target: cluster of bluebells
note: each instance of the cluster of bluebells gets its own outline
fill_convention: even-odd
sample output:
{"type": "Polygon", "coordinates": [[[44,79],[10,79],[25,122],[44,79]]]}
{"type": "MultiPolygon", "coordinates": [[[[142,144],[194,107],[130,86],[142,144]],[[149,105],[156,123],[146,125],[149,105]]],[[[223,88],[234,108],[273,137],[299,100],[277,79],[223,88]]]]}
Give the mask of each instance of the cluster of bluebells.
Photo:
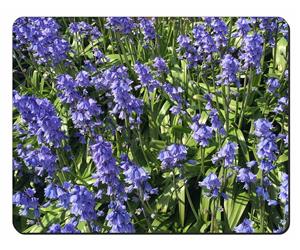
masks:
{"type": "Polygon", "coordinates": [[[140,17],[142,18],[138,18],[139,24],[139,26],[141,30],[143,35],[146,42],[147,43],[154,40],[157,37],[154,25],[155,19],[156,18],[152,18],[140,17]]]}
{"type": "Polygon", "coordinates": [[[192,123],[191,128],[193,131],[193,138],[198,142],[201,147],[206,147],[209,145],[209,141],[212,137],[213,133],[212,135],[213,130],[212,128],[208,126],[203,123],[200,123],[200,114],[196,114],[192,119],[192,123]]]}
{"type": "Polygon", "coordinates": [[[83,21],[79,22],[76,22],[72,23],[69,25],[69,29],[72,34],[78,34],[83,36],[84,37],[89,36],[94,40],[98,39],[102,34],[101,33],[98,29],[98,28],[87,23],[83,21]]]}
{"type": "Polygon", "coordinates": [[[245,218],[242,223],[235,227],[234,230],[237,233],[252,233],[254,232],[253,223],[252,221],[246,218],[245,218]]]}
{"type": "Polygon", "coordinates": [[[182,161],[186,160],[187,153],[187,149],[184,145],[178,144],[174,144],[167,146],[168,147],[164,150],[160,151],[158,158],[161,161],[162,165],[162,169],[173,169],[173,168],[182,166],[182,161]]]}
{"type": "Polygon", "coordinates": [[[221,63],[222,69],[222,73],[216,77],[219,79],[216,84],[223,85],[229,85],[232,83],[236,84],[237,87],[241,86],[240,85],[239,79],[237,78],[237,74],[239,70],[239,64],[238,60],[233,57],[232,55],[228,54],[226,54],[222,60],[221,63]]]}
{"type": "Polygon", "coordinates": [[[100,107],[95,100],[85,95],[87,86],[88,87],[92,85],[89,73],[85,71],[80,71],[76,76],[75,80],[71,76],[67,74],[59,75],[57,78],[57,89],[60,91],[59,96],[62,102],[69,105],[70,109],[69,110],[74,126],[79,129],[80,133],[83,134],[89,132],[93,133],[95,127],[102,125],[99,118],[102,113],[102,111],[100,107]]]}
{"type": "Polygon", "coordinates": [[[99,83],[97,87],[103,90],[109,90],[111,92],[107,94],[113,97],[113,105],[111,112],[112,114],[117,115],[120,119],[124,120],[128,117],[130,124],[137,124],[141,123],[141,116],[143,112],[143,101],[137,98],[131,93],[132,87],[131,85],[133,82],[129,77],[126,66],[120,66],[118,67],[113,67],[105,71],[97,83],[99,83]]]}
{"type": "MultiPolygon", "coordinates": [[[[163,209],[168,214],[173,203],[177,205],[173,211],[177,214],[178,202],[172,202],[160,209],[160,201],[166,198],[165,190],[176,190],[176,196],[171,194],[170,199],[178,199],[177,189],[182,181],[191,209],[193,205],[194,195],[189,198],[189,192],[200,187],[201,191],[213,204],[208,212],[213,220],[220,216],[212,213],[224,213],[223,201],[244,193],[249,194],[247,211],[251,211],[251,221],[245,214],[231,229],[237,233],[254,233],[259,225],[252,215],[260,214],[252,204],[258,203],[282,208],[282,219],[273,229],[274,233],[284,232],[288,218],[289,191],[288,174],[284,172],[285,161],[278,163],[277,155],[287,152],[288,140],[285,123],[288,106],[288,91],[282,92],[288,79],[288,69],[279,76],[280,67],[274,67],[273,74],[262,72],[263,49],[273,48],[282,37],[288,38],[288,26],[282,18],[275,18],[186,18],[181,22],[173,21],[165,30],[157,28],[170,22],[169,18],[127,17],[104,17],[104,26],[99,29],[103,22],[92,19],[76,22],[46,17],[25,17],[17,19],[13,26],[15,56],[20,56],[21,64],[17,62],[21,77],[16,83],[21,92],[13,91],[14,112],[17,116],[13,129],[18,141],[14,146],[13,171],[17,185],[13,195],[14,212],[18,211],[20,216],[33,219],[26,224],[36,223],[37,228],[49,233],[73,233],[90,232],[131,233],[140,232],[144,223],[149,232],[155,231],[155,218],[164,218],[163,209]],[[236,103],[229,100],[234,89],[245,90],[248,85],[254,97],[245,101],[245,106],[256,101],[256,96],[266,89],[273,110],[266,115],[273,123],[265,118],[254,121],[254,134],[257,141],[256,152],[249,152],[249,158],[255,156],[256,161],[244,162],[243,149],[238,153],[238,145],[232,132],[238,127],[245,136],[245,144],[251,144],[252,135],[243,130],[250,124],[244,104],[238,106],[243,96],[237,95],[236,103]],[[36,84],[29,90],[25,89],[31,84],[26,75],[37,70],[37,78],[47,84],[36,84]],[[52,223],[42,228],[44,213],[51,210],[58,215],[52,223]],[[242,89],[240,76],[252,80],[255,73],[258,79],[265,79],[252,88],[249,82],[242,89]],[[155,140],[167,140],[167,146],[158,152],[155,140]],[[226,111],[230,113],[228,123],[234,129],[224,130],[226,111]],[[228,86],[228,101],[220,95],[223,86],[228,86]],[[147,168],[143,164],[143,159],[137,156],[142,149],[147,168]],[[183,127],[180,133],[173,133],[174,126],[183,127]],[[159,110],[169,106],[164,118],[159,110]],[[278,173],[281,178],[277,187],[274,180],[278,173]],[[65,34],[61,35],[60,21],[65,27],[65,34]],[[237,114],[233,117],[232,105],[236,105],[237,114]],[[278,135],[273,132],[278,126],[282,126],[278,135]],[[235,120],[244,116],[241,126],[235,120]],[[190,129],[185,129],[192,115],[197,114],[191,118],[190,129]],[[162,188],[157,181],[162,181],[167,188],[162,188]],[[233,194],[227,185],[233,185],[233,194]],[[18,190],[20,183],[25,187],[18,190]],[[53,83],[54,89],[47,89],[53,83]],[[162,166],[157,169],[157,161],[162,166]],[[38,97],[47,95],[48,99],[38,97]],[[278,104],[273,106],[274,98],[278,104]],[[27,93],[39,93],[34,96],[27,93]],[[23,75],[27,82],[23,83],[23,75]]],[[[268,59],[263,62],[267,64],[275,60],[268,59]]],[[[219,231],[222,223],[215,223],[219,231]]],[[[199,217],[203,211],[200,203],[199,217]]]]}
{"type": "Polygon", "coordinates": [[[124,186],[119,179],[120,169],[116,164],[116,160],[113,156],[112,147],[111,143],[106,141],[99,135],[95,142],[91,147],[92,157],[97,169],[93,177],[96,179],[95,186],[97,186],[101,183],[107,185],[107,196],[111,197],[111,201],[109,206],[111,210],[107,215],[106,219],[111,227],[111,232],[116,233],[127,233],[134,232],[134,228],[130,220],[131,216],[127,211],[124,203],[127,199],[126,191],[124,186]]]}
{"type": "Polygon", "coordinates": [[[13,103],[14,107],[18,110],[21,115],[22,119],[27,126],[29,136],[37,136],[38,142],[40,144],[48,144],[57,147],[61,146],[62,141],[65,137],[65,136],[61,129],[61,122],[59,118],[56,113],[55,109],[52,103],[47,99],[40,99],[33,96],[25,95],[20,95],[17,91],[13,90],[13,103]]]}
{"type": "Polygon", "coordinates": [[[143,200],[148,200],[152,194],[157,194],[158,190],[157,188],[152,188],[148,181],[150,178],[149,174],[141,167],[135,164],[129,160],[127,155],[122,155],[121,158],[122,159],[121,163],[120,168],[123,169],[123,173],[125,177],[125,182],[130,185],[128,186],[126,192],[130,193],[134,190],[136,190],[143,200]]]}
{"type": "Polygon", "coordinates": [[[130,34],[136,26],[132,18],[128,17],[108,17],[107,20],[105,27],[121,33],[122,34],[130,34]]]}
{"type": "Polygon", "coordinates": [[[16,20],[13,26],[13,33],[15,37],[15,41],[14,46],[18,48],[24,49],[30,51],[36,59],[37,63],[42,64],[50,63],[51,64],[57,64],[66,59],[70,47],[69,43],[60,36],[59,31],[59,26],[57,22],[52,18],[46,17],[23,17],[16,20]]]}
{"type": "Polygon", "coordinates": [[[220,161],[222,161],[224,162],[224,166],[225,168],[232,167],[234,163],[235,157],[235,156],[237,153],[238,146],[236,143],[228,141],[221,149],[220,149],[212,159],[213,164],[215,164],[220,161]]]}

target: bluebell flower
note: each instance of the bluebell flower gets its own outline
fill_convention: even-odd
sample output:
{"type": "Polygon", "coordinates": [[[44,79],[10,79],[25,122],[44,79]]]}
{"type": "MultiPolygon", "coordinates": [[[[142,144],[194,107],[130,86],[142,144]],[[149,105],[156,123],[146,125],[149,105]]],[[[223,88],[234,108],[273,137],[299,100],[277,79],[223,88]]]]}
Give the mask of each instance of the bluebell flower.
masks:
{"type": "Polygon", "coordinates": [[[136,26],[132,18],[128,17],[109,17],[106,19],[107,21],[105,25],[106,28],[110,28],[115,31],[119,32],[122,34],[127,34],[131,33],[136,26]]]}
{"type": "Polygon", "coordinates": [[[205,56],[211,55],[213,53],[218,51],[216,44],[212,36],[206,31],[204,26],[199,24],[196,24],[193,30],[193,34],[195,41],[195,43],[194,43],[197,47],[197,51],[199,54],[203,54],[205,56]]]}
{"type": "Polygon", "coordinates": [[[242,223],[238,225],[238,226],[234,228],[234,231],[237,233],[253,233],[254,231],[253,226],[253,222],[250,220],[246,218],[245,218],[242,223]]]}
{"type": "Polygon", "coordinates": [[[166,75],[169,71],[169,69],[164,59],[160,57],[155,57],[153,61],[153,65],[159,73],[159,74],[164,73],[166,73],[166,75]]]}
{"type": "Polygon", "coordinates": [[[52,224],[49,228],[47,232],[50,233],[61,233],[61,228],[60,224],[52,224]]]}
{"type": "Polygon", "coordinates": [[[69,28],[70,32],[74,34],[77,33],[80,35],[85,36],[83,37],[89,36],[93,39],[91,40],[95,40],[102,36],[101,32],[99,31],[97,27],[91,25],[83,21],[79,22],[74,22],[69,25],[69,28]]]}
{"type": "Polygon", "coordinates": [[[61,130],[61,122],[55,111],[54,107],[48,99],[39,99],[32,96],[25,95],[21,96],[18,92],[14,90],[13,93],[13,104],[17,109],[21,115],[22,119],[28,126],[28,131],[31,136],[37,136],[38,142],[40,144],[46,143],[55,147],[59,147],[65,137],[64,133],[61,130]]]}
{"type": "Polygon", "coordinates": [[[269,161],[275,161],[276,159],[276,153],[278,152],[278,148],[275,139],[277,138],[273,134],[268,137],[262,137],[259,142],[257,148],[257,156],[261,159],[266,159],[269,161]]]}
{"type": "Polygon", "coordinates": [[[108,224],[111,228],[110,233],[132,233],[136,232],[131,222],[131,216],[127,211],[125,206],[116,202],[111,202],[109,205],[110,211],[106,217],[106,219],[108,222],[108,224]]]}
{"type": "Polygon", "coordinates": [[[88,72],[81,70],[83,71],[81,71],[77,74],[75,79],[76,85],[82,87],[86,87],[90,86],[90,76],[88,72]]]}
{"type": "Polygon", "coordinates": [[[87,221],[95,220],[97,216],[96,214],[95,207],[96,204],[94,194],[91,192],[84,186],[75,185],[71,190],[70,197],[70,207],[71,205],[70,212],[76,216],[80,216],[80,220],[87,221]]]}
{"type": "Polygon", "coordinates": [[[178,52],[179,52],[179,59],[186,59],[188,63],[188,68],[192,68],[197,66],[199,62],[201,62],[203,58],[202,59],[202,55],[199,54],[196,47],[193,45],[191,40],[190,37],[189,37],[185,35],[179,35],[177,39],[177,43],[179,44],[179,48],[175,50],[178,52]]]}
{"type": "Polygon", "coordinates": [[[264,17],[262,18],[258,18],[259,26],[259,27],[264,33],[264,37],[265,35],[266,40],[270,45],[270,47],[274,47],[276,42],[274,36],[274,35],[277,31],[277,18],[269,17],[264,17]]]}
{"type": "Polygon", "coordinates": [[[152,75],[149,67],[139,62],[136,62],[134,66],[134,69],[137,75],[138,75],[138,79],[141,83],[142,88],[143,87],[147,87],[147,88],[150,93],[154,91],[155,88],[159,87],[159,85],[160,85],[158,81],[154,79],[152,75]]]}
{"type": "Polygon", "coordinates": [[[276,114],[285,112],[287,107],[288,107],[288,98],[286,97],[282,97],[278,100],[278,104],[275,108],[274,111],[276,114]]]}
{"type": "Polygon", "coordinates": [[[66,59],[67,58],[67,54],[70,49],[70,44],[66,40],[62,39],[59,33],[59,26],[54,18],[44,17],[23,17],[16,20],[13,26],[13,32],[15,40],[15,47],[22,50],[25,49],[32,53],[38,64],[47,64],[45,63],[57,64],[66,59]]]}
{"type": "Polygon", "coordinates": [[[54,183],[50,183],[50,185],[49,183],[45,189],[44,188],[45,197],[46,197],[50,199],[56,199],[58,196],[57,192],[57,188],[55,184],[54,183]]]}
{"type": "Polygon", "coordinates": [[[252,173],[250,168],[242,168],[238,170],[237,181],[240,182],[244,183],[244,189],[248,190],[251,183],[255,183],[257,179],[255,174],[252,173]]]}
{"type": "Polygon", "coordinates": [[[200,114],[196,115],[195,115],[192,120],[193,122],[191,126],[190,127],[193,131],[193,138],[198,142],[201,147],[206,147],[209,145],[209,141],[212,137],[212,133],[213,129],[203,123],[200,123],[200,114]]]}
{"type": "Polygon", "coordinates": [[[255,33],[254,33],[243,38],[243,41],[241,51],[239,58],[242,63],[242,64],[241,68],[245,71],[252,69],[256,70],[256,72],[258,75],[261,71],[260,65],[260,61],[262,56],[263,48],[263,39],[259,34],[255,33]]]}
{"type": "Polygon", "coordinates": [[[261,118],[263,119],[259,119],[254,122],[255,129],[254,134],[258,137],[267,137],[271,135],[272,133],[273,126],[271,122],[270,123],[267,119],[261,118]]]}
{"type": "Polygon", "coordinates": [[[287,203],[288,199],[288,188],[289,190],[288,181],[288,174],[284,173],[282,173],[281,178],[280,192],[278,196],[278,198],[282,201],[280,202],[287,203]]]}
{"type": "Polygon", "coordinates": [[[96,60],[95,62],[98,66],[98,64],[102,64],[110,61],[110,59],[103,54],[100,49],[96,48],[93,49],[93,54],[96,60]]]}
{"type": "Polygon", "coordinates": [[[267,91],[270,93],[274,93],[280,86],[279,80],[276,78],[270,78],[267,80],[267,84],[268,88],[267,91]]]}
{"type": "Polygon", "coordinates": [[[145,39],[146,43],[150,41],[155,39],[156,37],[156,33],[154,25],[155,18],[151,18],[142,17],[138,18],[139,23],[139,27],[140,27],[145,39]]]}
{"type": "Polygon", "coordinates": [[[220,189],[221,185],[221,183],[216,174],[215,173],[211,173],[206,177],[205,177],[203,181],[199,182],[199,186],[203,187],[206,189],[205,192],[208,197],[211,197],[216,198],[219,194],[220,189]]]}
{"type": "Polygon", "coordinates": [[[221,63],[222,69],[222,73],[217,76],[218,81],[217,82],[218,85],[229,85],[232,83],[233,83],[238,87],[240,87],[240,83],[238,77],[237,79],[237,74],[240,66],[238,60],[233,57],[232,55],[228,54],[226,54],[222,60],[221,63]]]}
{"type": "Polygon", "coordinates": [[[28,149],[24,150],[24,154],[23,159],[27,167],[33,169],[35,173],[39,176],[43,176],[44,175],[51,177],[53,177],[56,172],[57,167],[56,163],[57,161],[57,157],[51,150],[51,149],[45,146],[42,146],[42,147],[35,150],[28,149]]]}
{"type": "Polygon", "coordinates": [[[22,216],[27,216],[30,210],[33,210],[33,214],[35,218],[39,218],[40,216],[39,206],[39,202],[38,198],[34,197],[35,192],[36,193],[35,189],[28,188],[23,192],[18,192],[13,195],[13,204],[21,208],[20,209],[19,214],[22,216]]]}
{"type": "Polygon", "coordinates": [[[173,144],[169,146],[164,150],[161,150],[159,154],[158,158],[162,163],[162,169],[170,169],[181,166],[181,162],[185,160],[186,158],[187,153],[187,149],[184,145],[178,144],[173,144]]]}
{"type": "Polygon", "coordinates": [[[250,24],[251,22],[246,18],[245,18],[241,17],[243,18],[238,18],[237,22],[236,20],[237,32],[233,33],[233,37],[237,37],[241,36],[243,37],[247,36],[247,35],[251,29],[250,24]]]}
{"type": "Polygon", "coordinates": [[[105,140],[100,136],[94,139],[94,143],[90,147],[93,160],[96,166],[96,173],[92,176],[97,180],[93,185],[97,186],[101,183],[107,185],[107,196],[115,196],[119,198],[117,199],[123,200],[127,198],[125,193],[125,189],[123,185],[120,181],[118,175],[119,177],[120,170],[116,164],[116,160],[113,156],[112,147],[111,143],[110,143],[105,140]]]}
{"type": "Polygon", "coordinates": [[[166,82],[166,83],[163,84],[162,88],[167,94],[170,98],[175,104],[170,110],[172,114],[176,115],[180,113],[184,113],[186,112],[182,109],[183,103],[182,93],[185,91],[179,86],[180,87],[176,87],[166,82]]]}
{"type": "Polygon", "coordinates": [[[216,46],[218,50],[227,46],[227,40],[228,29],[226,24],[221,18],[215,17],[217,18],[213,18],[211,23],[210,26],[212,27],[213,31],[213,38],[215,42],[216,46]]]}
{"type": "Polygon", "coordinates": [[[212,159],[213,164],[221,160],[224,160],[224,167],[230,167],[233,165],[237,149],[238,149],[238,145],[235,143],[230,141],[222,147],[212,159]]]}
{"type": "Polygon", "coordinates": [[[132,192],[132,190],[137,190],[142,197],[141,198],[145,200],[149,199],[151,194],[157,194],[157,188],[153,189],[151,185],[150,185],[148,181],[150,178],[149,174],[141,167],[137,165],[130,161],[126,155],[122,155],[121,158],[122,159],[120,167],[124,170],[123,175],[124,173],[126,184],[127,182],[130,186],[127,188],[127,192],[132,192]]]}

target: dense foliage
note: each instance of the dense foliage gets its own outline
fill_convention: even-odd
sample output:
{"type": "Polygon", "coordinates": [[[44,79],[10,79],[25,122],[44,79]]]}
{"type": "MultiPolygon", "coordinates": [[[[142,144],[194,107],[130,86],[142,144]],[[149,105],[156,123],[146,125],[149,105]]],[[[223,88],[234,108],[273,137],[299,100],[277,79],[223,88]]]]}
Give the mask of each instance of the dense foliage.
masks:
{"type": "Polygon", "coordinates": [[[148,17],[68,18],[24,17],[16,20],[13,27],[13,216],[15,228],[24,233],[279,233],[287,229],[289,216],[288,151],[289,100],[288,85],[289,63],[288,25],[282,18],[186,18],[148,17]]]}

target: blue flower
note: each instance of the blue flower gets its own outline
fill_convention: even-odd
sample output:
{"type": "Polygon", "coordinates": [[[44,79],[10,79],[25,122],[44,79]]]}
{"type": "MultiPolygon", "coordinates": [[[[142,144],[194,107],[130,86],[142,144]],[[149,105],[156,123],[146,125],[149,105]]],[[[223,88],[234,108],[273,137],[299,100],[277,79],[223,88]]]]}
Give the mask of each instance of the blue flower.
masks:
{"type": "Polygon", "coordinates": [[[153,61],[153,63],[154,61],[153,66],[156,68],[159,73],[159,74],[164,73],[166,73],[166,75],[169,71],[169,69],[164,59],[160,57],[155,57],[153,61]]]}
{"type": "Polygon", "coordinates": [[[138,75],[138,79],[141,83],[142,88],[143,87],[147,87],[147,88],[149,92],[153,92],[155,88],[159,87],[159,85],[160,85],[158,81],[154,79],[150,72],[150,68],[147,66],[139,62],[136,62],[134,66],[134,69],[137,75],[138,75]]]}
{"type": "Polygon", "coordinates": [[[165,169],[170,169],[181,166],[181,162],[185,160],[186,158],[187,153],[187,149],[184,145],[178,144],[173,144],[169,146],[164,150],[160,151],[158,158],[162,163],[162,168],[165,169]]]}
{"type": "Polygon", "coordinates": [[[95,207],[96,204],[94,194],[88,190],[85,186],[80,186],[76,185],[71,189],[70,198],[70,206],[71,204],[70,212],[76,216],[80,216],[80,220],[87,221],[95,220],[97,216],[96,214],[95,207]]]}
{"type": "Polygon", "coordinates": [[[132,233],[136,232],[131,222],[131,216],[127,211],[125,206],[116,202],[111,202],[109,205],[110,211],[106,217],[106,219],[108,222],[108,224],[111,228],[110,233],[132,233]]]}
{"type": "Polygon", "coordinates": [[[252,173],[249,168],[240,168],[237,177],[237,181],[240,182],[244,183],[244,187],[247,191],[248,190],[251,183],[255,183],[257,179],[255,174],[252,173]]]}
{"type": "Polygon", "coordinates": [[[254,122],[255,130],[254,134],[258,137],[267,137],[271,135],[272,133],[271,129],[273,128],[271,121],[270,123],[267,119],[261,118],[263,119],[259,119],[254,122]]]}
{"type": "Polygon", "coordinates": [[[237,28],[237,32],[233,34],[233,37],[237,37],[240,36],[244,37],[247,36],[248,33],[251,29],[250,24],[249,26],[250,22],[247,18],[238,18],[237,22],[236,23],[237,28]]]}
{"type": "Polygon", "coordinates": [[[218,85],[229,85],[232,83],[236,84],[237,87],[240,87],[240,83],[238,77],[237,79],[237,74],[239,70],[239,64],[238,60],[233,57],[232,55],[228,54],[226,54],[222,60],[221,63],[222,69],[222,73],[217,76],[217,77],[219,80],[217,82],[218,85]]]}
{"type": "Polygon", "coordinates": [[[254,231],[253,226],[253,222],[250,220],[246,218],[245,218],[242,223],[238,225],[238,226],[234,228],[234,231],[237,233],[253,233],[254,231]]]}
{"type": "Polygon", "coordinates": [[[289,189],[288,182],[288,174],[284,173],[283,172],[281,176],[281,180],[280,191],[279,196],[278,196],[281,201],[281,202],[286,203],[287,203],[288,199],[288,187],[289,189]]]}
{"type": "Polygon", "coordinates": [[[29,134],[33,136],[37,136],[38,142],[40,144],[46,143],[54,146],[55,147],[59,147],[65,137],[64,133],[61,130],[61,122],[55,111],[54,107],[48,99],[39,99],[32,96],[25,95],[21,96],[18,92],[14,90],[13,93],[13,104],[17,109],[20,113],[24,122],[28,125],[28,130],[29,134]]]}
{"type": "Polygon", "coordinates": [[[140,27],[145,39],[146,43],[150,41],[155,39],[156,38],[156,34],[154,24],[155,18],[151,18],[141,17],[139,19],[138,17],[139,25],[140,27]]]}
{"type": "Polygon", "coordinates": [[[199,186],[203,187],[207,190],[205,190],[207,196],[210,197],[216,198],[219,194],[220,189],[221,185],[221,183],[216,174],[214,173],[210,173],[207,177],[206,176],[202,182],[199,182],[199,186]]]}
{"type": "Polygon", "coordinates": [[[206,147],[209,145],[209,141],[212,137],[212,132],[214,130],[210,127],[204,124],[199,122],[200,116],[200,114],[196,115],[195,115],[192,120],[193,120],[193,124],[190,126],[193,131],[193,138],[198,142],[200,146],[205,147],[206,147]]]}
{"type": "Polygon", "coordinates": [[[36,60],[38,64],[44,64],[48,63],[57,64],[66,59],[67,58],[67,54],[70,49],[70,44],[65,40],[60,37],[59,30],[59,26],[57,22],[53,18],[45,17],[23,17],[16,20],[13,26],[13,31],[16,44],[15,45],[16,48],[23,49],[30,51],[33,55],[36,60]]]}
{"type": "Polygon", "coordinates": [[[38,198],[34,197],[35,192],[36,193],[35,189],[28,188],[23,192],[18,192],[13,195],[13,204],[21,208],[19,212],[20,215],[23,216],[27,216],[30,210],[33,210],[33,213],[35,218],[39,218],[40,216],[39,206],[39,202],[38,198]]]}
{"type": "Polygon", "coordinates": [[[142,168],[130,161],[126,155],[122,155],[121,157],[122,161],[120,166],[124,171],[125,180],[129,185],[128,190],[129,194],[133,189],[138,191],[140,196],[141,195],[142,195],[141,199],[147,200],[149,199],[151,194],[157,194],[157,188],[155,189],[152,188],[148,181],[150,178],[149,174],[142,168]]]}
{"type": "Polygon", "coordinates": [[[285,112],[286,109],[288,105],[288,98],[286,97],[282,97],[278,100],[278,104],[274,110],[274,111],[276,114],[285,112]]]}
{"type": "Polygon", "coordinates": [[[212,108],[211,109],[209,116],[211,124],[211,128],[217,132],[218,132],[222,135],[225,135],[225,130],[223,126],[224,126],[221,122],[218,115],[218,111],[216,109],[212,108]]]}
{"type": "Polygon", "coordinates": [[[109,17],[107,18],[107,22],[105,25],[106,28],[110,28],[115,31],[119,32],[122,34],[127,34],[131,33],[136,26],[136,24],[134,23],[132,18],[128,17],[109,17]]]}
{"type": "Polygon", "coordinates": [[[46,197],[50,199],[56,199],[58,196],[57,192],[57,188],[55,184],[51,183],[44,189],[45,194],[45,198],[46,197]]]}
{"type": "Polygon", "coordinates": [[[102,36],[101,32],[99,31],[97,27],[93,27],[93,26],[83,21],[75,23],[75,22],[70,24],[69,27],[70,32],[74,34],[75,33],[77,33],[85,37],[86,36],[91,36],[92,40],[98,39],[101,35],[102,36]]]}
{"type": "Polygon", "coordinates": [[[274,93],[280,86],[279,80],[276,78],[270,78],[267,80],[267,84],[268,88],[267,91],[270,93],[274,93]]]}
{"type": "Polygon", "coordinates": [[[238,146],[236,143],[230,141],[222,147],[212,159],[213,164],[221,160],[224,160],[224,165],[225,167],[229,167],[233,165],[233,164],[238,146]]]}
{"type": "Polygon", "coordinates": [[[250,69],[255,69],[257,74],[261,73],[260,62],[262,56],[263,48],[263,39],[259,34],[255,33],[254,33],[243,38],[243,42],[241,52],[239,58],[242,63],[242,68],[245,72],[246,71],[250,69]]]}

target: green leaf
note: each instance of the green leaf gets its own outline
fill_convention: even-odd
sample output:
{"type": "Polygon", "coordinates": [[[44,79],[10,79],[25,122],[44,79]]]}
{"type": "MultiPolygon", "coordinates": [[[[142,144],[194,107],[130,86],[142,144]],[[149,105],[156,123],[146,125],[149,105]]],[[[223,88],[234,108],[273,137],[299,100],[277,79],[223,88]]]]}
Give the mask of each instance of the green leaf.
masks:
{"type": "Polygon", "coordinates": [[[184,227],[185,219],[185,186],[183,181],[179,181],[178,184],[179,186],[183,186],[179,189],[178,193],[178,197],[179,201],[178,200],[179,212],[179,219],[182,226],[183,227],[184,227]]]}

